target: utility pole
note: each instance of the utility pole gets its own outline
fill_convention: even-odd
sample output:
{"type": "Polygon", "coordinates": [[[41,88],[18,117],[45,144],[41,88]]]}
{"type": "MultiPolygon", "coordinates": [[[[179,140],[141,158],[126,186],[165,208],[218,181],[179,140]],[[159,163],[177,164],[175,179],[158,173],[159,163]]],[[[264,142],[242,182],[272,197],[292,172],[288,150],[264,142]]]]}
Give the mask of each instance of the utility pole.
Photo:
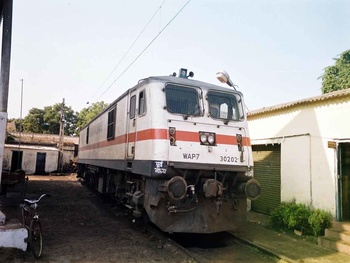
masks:
{"type": "Polygon", "coordinates": [[[10,70],[11,47],[12,29],[12,16],[13,0],[2,0],[0,4],[2,8],[3,23],[2,28],[2,40],[1,63],[0,88],[0,185],[1,183],[2,171],[3,157],[5,140],[6,132],[7,114],[9,82],[10,70]]]}
{"type": "Polygon", "coordinates": [[[59,139],[58,150],[59,148],[58,165],[58,172],[60,173],[62,172],[63,164],[63,147],[64,131],[65,121],[64,110],[65,104],[65,100],[63,97],[62,106],[61,104],[60,121],[59,139]]]}
{"type": "Polygon", "coordinates": [[[22,118],[23,100],[23,79],[21,79],[21,93],[20,110],[20,119],[19,136],[19,143],[18,152],[17,169],[22,169],[21,158],[21,145],[22,127],[22,118]]]}

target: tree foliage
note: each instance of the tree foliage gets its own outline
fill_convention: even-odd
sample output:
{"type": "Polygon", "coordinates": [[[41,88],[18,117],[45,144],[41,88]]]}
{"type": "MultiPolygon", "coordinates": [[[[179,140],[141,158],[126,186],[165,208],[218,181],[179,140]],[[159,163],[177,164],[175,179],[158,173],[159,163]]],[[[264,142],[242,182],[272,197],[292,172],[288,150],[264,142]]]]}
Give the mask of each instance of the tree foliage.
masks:
{"type": "Polygon", "coordinates": [[[31,110],[30,108],[28,115],[26,116],[25,117],[22,122],[22,131],[34,133],[48,133],[46,132],[45,131],[44,114],[44,110],[36,108],[32,108],[31,110]]]}
{"type": "MultiPolygon", "coordinates": [[[[23,129],[20,131],[26,132],[48,134],[59,134],[61,115],[61,103],[57,103],[52,106],[47,106],[43,109],[35,108],[30,109],[28,114],[24,118],[21,125],[19,125],[20,121],[19,119],[14,119],[15,124],[18,131],[20,130],[19,126],[23,129]]],[[[64,129],[65,131],[65,135],[73,135],[76,131],[76,114],[70,107],[64,106],[64,113],[65,125],[64,129]]]]}
{"type": "Polygon", "coordinates": [[[77,117],[77,127],[78,131],[79,131],[94,118],[108,106],[108,104],[102,101],[94,103],[92,105],[86,108],[83,108],[79,113],[77,117]]]}
{"type": "MultiPolygon", "coordinates": [[[[46,128],[44,133],[55,134],[59,134],[61,115],[61,109],[62,105],[61,103],[57,103],[52,106],[48,106],[44,107],[44,116],[43,116],[45,128],[46,128]]],[[[77,118],[76,116],[76,112],[73,111],[71,107],[67,107],[65,104],[64,109],[64,122],[65,120],[64,133],[66,135],[74,135],[74,134],[76,130],[76,122],[77,118]]]]}
{"type": "MultiPolygon", "coordinates": [[[[51,134],[59,134],[60,125],[61,117],[61,111],[62,103],[57,103],[51,106],[45,106],[44,109],[34,108],[30,109],[28,115],[27,114],[21,122],[20,119],[12,119],[8,122],[15,122],[16,130],[18,131],[34,133],[51,134]]],[[[94,103],[87,108],[82,109],[78,114],[78,112],[74,112],[70,106],[64,106],[64,117],[65,123],[64,130],[64,134],[70,136],[74,135],[78,135],[81,129],[105,108],[109,105],[102,101],[94,103]]]]}
{"type": "Polygon", "coordinates": [[[323,94],[338,90],[350,88],[350,50],[347,50],[340,54],[339,58],[335,58],[335,65],[329,66],[324,69],[324,74],[320,77],[322,80],[322,92],[323,94]]]}

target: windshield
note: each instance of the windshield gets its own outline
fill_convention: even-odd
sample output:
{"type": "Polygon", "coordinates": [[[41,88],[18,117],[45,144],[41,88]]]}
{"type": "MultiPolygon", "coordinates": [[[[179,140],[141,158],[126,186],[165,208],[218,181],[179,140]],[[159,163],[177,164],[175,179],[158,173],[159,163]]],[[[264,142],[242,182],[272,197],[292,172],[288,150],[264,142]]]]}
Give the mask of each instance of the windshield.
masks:
{"type": "Polygon", "coordinates": [[[215,91],[208,91],[207,97],[209,104],[209,112],[211,117],[219,119],[232,120],[237,121],[243,119],[243,113],[241,103],[241,97],[237,94],[231,93],[227,93],[215,91]]]}
{"type": "Polygon", "coordinates": [[[175,84],[167,84],[165,88],[166,98],[166,107],[169,112],[174,113],[186,115],[190,115],[199,116],[201,112],[200,109],[199,97],[199,93],[197,92],[197,88],[191,87],[182,86],[175,84]]]}

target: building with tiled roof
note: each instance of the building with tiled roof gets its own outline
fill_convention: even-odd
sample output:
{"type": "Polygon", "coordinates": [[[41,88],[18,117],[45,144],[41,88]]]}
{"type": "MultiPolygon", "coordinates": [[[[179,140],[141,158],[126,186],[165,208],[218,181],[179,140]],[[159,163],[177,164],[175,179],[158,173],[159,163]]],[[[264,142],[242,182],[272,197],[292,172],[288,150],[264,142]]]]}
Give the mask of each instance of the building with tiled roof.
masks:
{"type": "Polygon", "coordinates": [[[28,174],[45,174],[60,171],[66,171],[73,164],[71,163],[77,160],[79,139],[79,137],[63,136],[62,159],[62,163],[59,160],[60,153],[59,148],[59,142],[60,140],[59,135],[49,134],[40,134],[20,132],[15,132],[8,129],[7,139],[4,146],[3,169],[12,172],[18,169],[23,169],[28,174]],[[62,167],[58,167],[60,163],[62,167]]]}

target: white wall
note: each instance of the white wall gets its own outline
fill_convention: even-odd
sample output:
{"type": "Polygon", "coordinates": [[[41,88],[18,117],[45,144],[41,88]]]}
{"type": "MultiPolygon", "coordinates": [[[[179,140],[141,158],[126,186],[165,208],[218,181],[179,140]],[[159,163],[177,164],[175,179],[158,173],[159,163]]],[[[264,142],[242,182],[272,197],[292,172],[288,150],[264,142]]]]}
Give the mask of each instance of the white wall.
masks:
{"type": "Polygon", "coordinates": [[[262,140],[265,143],[272,143],[278,141],[281,143],[281,201],[290,201],[294,199],[297,201],[313,207],[328,210],[335,216],[336,200],[336,166],[337,162],[335,149],[328,147],[328,141],[335,141],[343,139],[350,138],[350,124],[348,121],[350,114],[350,97],[345,97],[299,105],[295,105],[289,108],[272,111],[249,116],[248,121],[252,144],[259,144],[262,140]]]}
{"type": "Polygon", "coordinates": [[[290,137],[283,140],[281,144],[281,192],[283,193],[281,197],[281,201],[289,201],[294,199],[302,203],[309,205],[311,202],[311,176],[310,153],[311,147],[310,136],[304,135],[305,136],[290,137]]]}
{"type": "MultiPolygon", "coordinates": [[[[54,149],[39,149],[41,148],[33,149],[29,149],[24,146],[22,146],[20,150],[23,151],[22,164],[22,168],[26,173],[27,174],[33,174],[35,173],[36,165],[36,157],[38,152],[46,152],[45,172],[49,173],[50,172],[57,171],[58,155],[58,150],[54,149]]],[[[5,145],[4,153],[4,157],[3,168],[9,170],[11,165],[12,157],[12,151],[18,151],[18,148],[14,148],[10,146],[5,145]]]]}

